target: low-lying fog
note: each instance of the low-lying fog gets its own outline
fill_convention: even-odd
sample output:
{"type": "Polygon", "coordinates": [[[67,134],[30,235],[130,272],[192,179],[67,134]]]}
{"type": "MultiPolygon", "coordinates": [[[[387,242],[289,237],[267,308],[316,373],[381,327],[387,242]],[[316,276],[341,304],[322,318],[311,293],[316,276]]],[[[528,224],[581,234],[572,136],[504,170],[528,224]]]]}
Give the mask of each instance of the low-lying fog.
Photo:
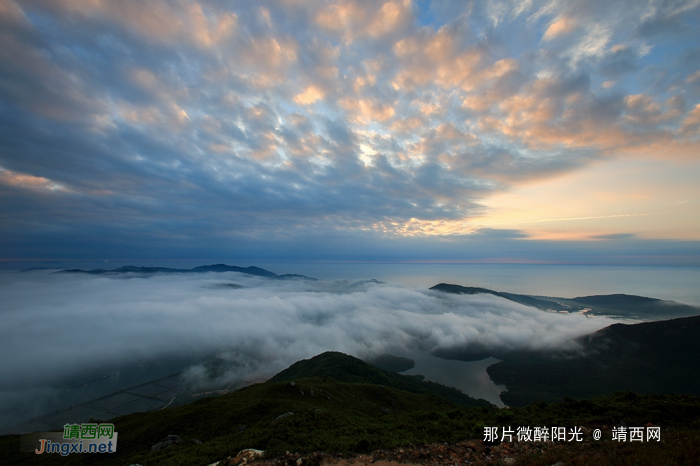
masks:
{"type": "Polygon", "coordinates": [[[418,364],[412,372],[419,372],[436,381],[457,386],[479,397],[488,392],[490,380],[484,380],[483,369],[488,362],[479,363],[479,374],[467,377],[458,370],[460,362],[440,360],[429,355],[436,350],[464,347],[490,349],[544,349],[571,345],[571,339],[609,325],[608,319],[548,313],[490,295],[449,295],[423,289],[368,281],[324,281],[272,280],[235,273],[219,273],[147,276],[127,275],[97,276],[39,272],[3,273],[0,282],[0,322],[0,429],[81,400],[74,399],[89,392],[75,391],[76,384],[105,379],[101,387],[88,396],[99,396],[143,381],[183,370],[190,388],[238,385],[266,379],[295,362],[332,349],[363,358],[384,353],[412,356],[418,364]],[[198,362],[206,359],[217,361],[216,367],[198,362]]]}

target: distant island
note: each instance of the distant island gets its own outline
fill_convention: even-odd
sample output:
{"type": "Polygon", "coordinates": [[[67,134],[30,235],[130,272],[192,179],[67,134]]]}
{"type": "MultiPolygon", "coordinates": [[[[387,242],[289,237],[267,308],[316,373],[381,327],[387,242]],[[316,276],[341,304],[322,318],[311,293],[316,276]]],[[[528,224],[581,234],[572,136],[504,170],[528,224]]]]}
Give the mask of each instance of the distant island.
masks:
{"type": "Polygon", "coordinates": [[[255,266],[243,267],[222,264],[209,265],[201,266],[190,269],[182,269],[162,267],[153,267],[125,266],[114,269],[94,269],[90,270],[76,269],[64,269],[54,273],[67,274],[86,274],[97,275],[120,274],[132,273],[137,274],[185,274],[189,273],[228,272],[236,272],[254,276],[276,279],[293,279],[318,280],[314,278],[296,274],[287,274],[279,275],[273,272],[255,266]]]}
{"type": "Polygon", "coordinates": [[[595,315],[624,318],[643,319],[664,319],[700,315],[700,307],[692,306],[673,301],[632,295],[621,294],[599,295],[570,298],[550,297],[526,295],[502,292],[476,287],[469,287],[451,284],[441,283],[430,288],[432,290],[455,294],[489,294],[504,298],[524,305],[534,307],[544,311],[572,313],[577,312],[589,315],[595,315]]]}

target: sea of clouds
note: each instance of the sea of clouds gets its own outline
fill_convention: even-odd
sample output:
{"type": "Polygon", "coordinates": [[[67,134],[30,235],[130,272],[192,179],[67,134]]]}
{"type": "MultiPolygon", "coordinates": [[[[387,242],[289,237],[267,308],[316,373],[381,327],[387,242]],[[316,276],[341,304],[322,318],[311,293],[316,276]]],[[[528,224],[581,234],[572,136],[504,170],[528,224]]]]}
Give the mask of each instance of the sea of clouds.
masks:
{"type": "Polygon", "coordinates": [[[489,350],[552,349],[575,345],[573,339],[611,324],[607,319],[544,312],[491,295],[452,295],[404,285],[363,280],[349,281],[274,280],[235,273],[221,273],[141,276],[133,274],[102,276],[39,272],[4,272],[0,281],[0,404],[0,428],[40,413],[41,400],[56,396],[69,380],[78,380],[82,374],[101,373],[120,374],[118,369],[146,359],[190,361],[182,371],[191,388],[265,380],[294,362],[332,349],[364,358],[383,353],[402,354],[429,353],[464,347],[489,350]],[[31,404],[37,408],[19,416],[10,407],[31,404]],[[196,361],[216,358],[218,370],[196,361]]]}

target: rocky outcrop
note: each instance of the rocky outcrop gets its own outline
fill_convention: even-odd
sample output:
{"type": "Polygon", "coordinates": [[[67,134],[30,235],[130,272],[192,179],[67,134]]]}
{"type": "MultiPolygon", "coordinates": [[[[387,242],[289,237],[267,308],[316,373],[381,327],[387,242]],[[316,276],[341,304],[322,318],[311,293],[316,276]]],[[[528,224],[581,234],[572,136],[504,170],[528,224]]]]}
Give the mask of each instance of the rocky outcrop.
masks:
{"type": "Polygon", "coordinates": [[[151,447],[151,452],[161,450],[172,446],[181,443],[182,441],[180,437],[176,435],[168,435],[165,440],[156,444],[151,447]]]}

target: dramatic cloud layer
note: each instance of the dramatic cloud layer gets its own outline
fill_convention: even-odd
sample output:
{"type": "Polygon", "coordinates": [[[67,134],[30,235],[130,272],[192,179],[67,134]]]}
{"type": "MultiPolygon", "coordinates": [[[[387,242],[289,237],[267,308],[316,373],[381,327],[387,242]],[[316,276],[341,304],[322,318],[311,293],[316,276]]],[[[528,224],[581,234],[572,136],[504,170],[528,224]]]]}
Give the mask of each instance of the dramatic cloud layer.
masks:
{"type": "MultiPolygon", "coordinates": [[[[641,195],[615,205],[613,214],[590,214],[609,197],[591,195],[585,207],[567,203],[570,211],[556,218],[627,219],[630,215],[662,215],[676,227],[659,232],[657,216],[647,223],[598,224],[596,231],[568,235],[580,240],[614,234],[696,240],[697,190],[693,181],[677,181],[678,163],[695,180],[700,172],[697,156],[700,151],[700,10],[698,1],[473,1],[268,1],[235,3],[216,1],[0,0],[0,202],[1,254],[5,257],[92,257],[164,254],[240,253],[246,242],[290,240],[302,254],[318,242],[307,238],[363,235],[367,239],[469,235],[494,222],[489,215],[504,213],[526,239],[535,225],[496,207],[494,196],[621,157],[633,168],[638,160],[663,159],[666,169],[645,171],[660,179],[659,185],[644,184],[641,195]],[[659,209],[646,204],[672,184],[675,190],[659,209]]],[[[518,207],[544,219],[529,199],[518,207]]],[[[581,192],[586,183],[556,193],[581,192]]]]}
{"type": "Polygon", "coordinates": [[[213,376],[198,361],[215,355],[223,364],[214,378],[219,386],[237,381],[264,380],[296,361],[333,349],[366,358],[389,351],[405,355],[468,347],[478,350],[527,349],[550,349],[573,345],[571,339],[609,325],[608,319],[547,313],[490,295],[460,296],[367,281],[314,282],[269,280],[232,273],[203,275],[138,277],[104,277],[36,273],[4,274],[0,290],[3,297],[0,349],[4,361],[0,368],[0,413],[6,428],[12,408],[14,422],[33,415],[61,390],[91,378],[87,374],[110,374],[118,379],[121,370],[152,360],[161,366],[168,359],[192,362],[185,376],[193,385],[213,376]],[[236,283],[244,288],[221,287],[221,283],[236,283]],[[25,406],[25,412],[17,415],[17,406],[25,406]]]}

